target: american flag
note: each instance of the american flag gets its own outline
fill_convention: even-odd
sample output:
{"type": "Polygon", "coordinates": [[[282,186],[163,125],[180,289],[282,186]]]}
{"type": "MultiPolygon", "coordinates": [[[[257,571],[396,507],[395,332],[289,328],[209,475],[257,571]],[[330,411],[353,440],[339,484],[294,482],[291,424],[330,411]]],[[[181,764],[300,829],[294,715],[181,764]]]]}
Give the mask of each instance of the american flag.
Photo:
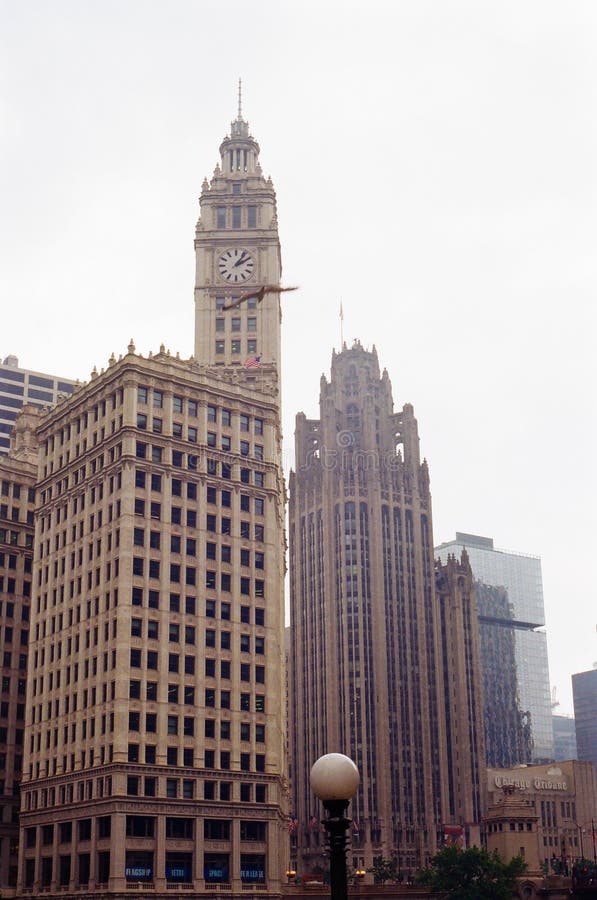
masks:
{"type": "Polygon", "coordinates": [[[352,829],[354,833],[359,833],[360,829],[359,823],[356,819],[352,821],[352,829]]]}
{"type": "Polygon", "coordinates": [[[245,368],[261,368],[261,356],[251,356],[246,359],[244,364],[245,368]]]}
{"type": "Polygon", "coordinates": [[[294,817],[290,817],[288,823],[288,829],[290,834],[293,834],[297,828],[298,824],[298,819],[294,817]]]}
{"type": "Polygon", "coordinates": [[[319,823],[318,819],[314,816],[310,818],[309,823],[309,827],[312,828],[316,828],[319,824],[319,823]]]}

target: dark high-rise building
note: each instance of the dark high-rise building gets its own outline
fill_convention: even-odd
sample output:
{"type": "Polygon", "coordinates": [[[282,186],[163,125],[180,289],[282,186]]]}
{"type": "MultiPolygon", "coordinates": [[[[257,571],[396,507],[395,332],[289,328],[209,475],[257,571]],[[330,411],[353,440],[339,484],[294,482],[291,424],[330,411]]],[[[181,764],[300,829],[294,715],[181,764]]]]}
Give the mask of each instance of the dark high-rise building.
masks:
{"type": "Polygon", "coordinates": [[[516,765],[531,763],[533,750],[530,714],[522,710],[520,705],[515,648],[515,623],[512,607],[505,589],[476,581],[475,588],[478,610],[483,684],[485,745],[487,765],[494,768],[509,768],[516,765]]]}
{"type": "Polygon", "coordinates": [[[360,769],[361,783],[351,806],[353,825],[351,858],[353,865],[369,867],[377,856],[393,857],[402,872],[421,867],[443,840],[443,825],[454,823],[474,829],[480,820],[480,776],[484,763],[477,623],[471,573],[466,557],[434,567],[428,464],[420,459],[418,431],[412,405],[395,412],[388,372],[380,373],[377,355],[357,343],[332,357],[331,379],[321,378],[320,417],[312,421],[301,413],[296,418],[296,470],[290,476],[290,526],[292,765],[296,819],[296,865],[302,874],[324,865],[318,821],[321,812],[307,782],[311,766],[322,753],[341,752],[351,757],[360,769]]]}
{"type": "Polygon", "coordinates": [[[597,666],[591,670],[572,675],[573,698],[577,748],[578,759],[592,762],[597,768],[597,666]]]}
{"type": "Polygon", "coordinates": [[[40,408],[54,405],[59,396],[71,394],[76,383],[70,380],[18,367],[18,357],[9,354],[0,365],[0,455],[8,452],[10,435],[19,412],[26,403],[40,408]]]}

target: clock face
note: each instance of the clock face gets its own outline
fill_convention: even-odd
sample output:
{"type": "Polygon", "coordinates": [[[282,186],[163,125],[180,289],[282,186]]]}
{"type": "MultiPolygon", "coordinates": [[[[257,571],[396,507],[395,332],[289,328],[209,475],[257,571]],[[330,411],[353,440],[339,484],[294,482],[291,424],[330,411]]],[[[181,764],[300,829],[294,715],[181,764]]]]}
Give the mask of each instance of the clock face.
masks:
{"type": "Polygon", "coordinates": [[[220,256],[218,262],[218,267],[220,276],[229,283],[236,284],[246,281],[253,273],[254,269],[254,260],[247,250],[239,248],[225,250],[220,256]]]}

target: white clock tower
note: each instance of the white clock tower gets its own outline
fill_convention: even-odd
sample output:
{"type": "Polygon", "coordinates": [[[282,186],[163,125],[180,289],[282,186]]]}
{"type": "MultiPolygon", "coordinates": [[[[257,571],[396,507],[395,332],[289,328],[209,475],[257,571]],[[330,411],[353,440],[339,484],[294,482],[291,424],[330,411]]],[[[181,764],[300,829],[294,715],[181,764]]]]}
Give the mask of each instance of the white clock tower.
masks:
{"type": "Polygon", "coordinates": [[[249,126],[242,116],[239,87],[239,113],[220,147],[221,162],[216,166],[211,182],[204,180],[200,200],[200,214],[195,237],[196,267],[195,292],[195,357],[199,364],[220,367],[234,379],[258,380],[260,386],[279,389],[280,367],[280,309],[279,294],[267,292],[261,301],[252,298],[229,310],[225,308],[244,293],[266,284],[279,285],[281,273],[281,260],[276,211],[276,197],[271,178],[264,178],[259,162],[259,146],[249,131],[249,126]]]}

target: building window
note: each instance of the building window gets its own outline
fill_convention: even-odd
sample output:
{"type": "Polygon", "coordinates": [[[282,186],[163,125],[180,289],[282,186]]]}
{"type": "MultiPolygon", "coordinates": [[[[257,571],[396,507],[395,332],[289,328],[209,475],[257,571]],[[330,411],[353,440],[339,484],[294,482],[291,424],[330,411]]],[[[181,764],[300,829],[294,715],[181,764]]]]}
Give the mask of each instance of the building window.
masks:
{"type": "Polygon", "coordinates": [[[256,841],[263,842],[266,840],[267,830],[267,823],[263,821],[241,821],[240,826],[240,839],[244,841],[256,841]]]}
{"type": "Polygon", "coordinates": [[[178,778],[166,778],[166,796],[172,799],[178,796],[178,778]]]}
{"type": "Polygon", "coordinates": [[[229,820],[221,819],[204,819],[204,840],[230,840],[231,824],[229,820]]]}
{"type": "Polygon", "coordinates": [[[228,883],[230,879],[229,858],[229,854],[204,852],[204,879],[206,883],[228,883]]]}

